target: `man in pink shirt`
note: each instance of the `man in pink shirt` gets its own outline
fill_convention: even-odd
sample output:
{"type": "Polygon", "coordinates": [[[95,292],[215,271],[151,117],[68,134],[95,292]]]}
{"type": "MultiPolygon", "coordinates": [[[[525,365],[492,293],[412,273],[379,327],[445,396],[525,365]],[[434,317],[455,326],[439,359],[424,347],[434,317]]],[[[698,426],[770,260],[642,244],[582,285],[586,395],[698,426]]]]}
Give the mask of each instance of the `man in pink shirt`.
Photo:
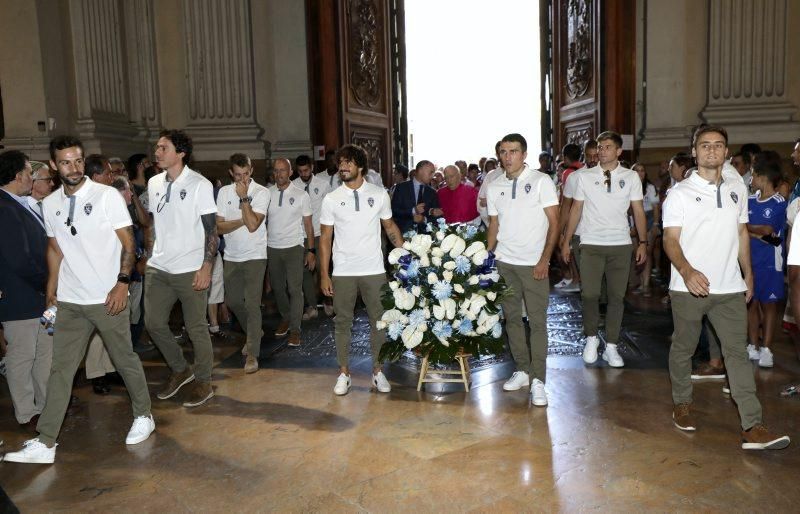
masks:
{"type": "Polygon", "coordinates": [[[444,169],[444,173],[446,186],[439,189],[437,193],[439,198],[439,202],[444,214],[445,219],[447,223],[464,223],[473,222],[477,219],[480,222],[476,201],[477,203],[478,190],[471,186],[461,183],[461,176],[459,168],[454,165],[449,165],[444,169]]]}

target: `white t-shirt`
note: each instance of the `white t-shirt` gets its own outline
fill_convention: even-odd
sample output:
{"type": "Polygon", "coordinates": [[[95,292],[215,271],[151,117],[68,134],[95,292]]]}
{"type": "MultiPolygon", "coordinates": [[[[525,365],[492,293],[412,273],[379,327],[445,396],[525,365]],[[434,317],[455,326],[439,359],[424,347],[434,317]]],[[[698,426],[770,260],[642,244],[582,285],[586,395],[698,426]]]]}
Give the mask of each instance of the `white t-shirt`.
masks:
{"type": "Polygon", "coordinates": [[[323,197],[331,190],[331,188],[328,181],[318,175],[313,175],[308,185],[299,177],[294,180],[293,184],[307,192],[310,198],[310,205],[312,213],[312,222],[314,229],[314,236],[319,238],[320,232],[320,224],[319,219],[323,197]]]}
{"type": "MultiPolygon", "coordinates": [[[[575,170],[568,175],[563,187],[562,194],[564,198],[573,199],[576,191],[578,179],[577,179],[576,175],[589,168],[582,167],[575,170]]],[[[582,220],[580,220],[573,235],[580,236],[582,228],[582,220]]],[[[569,211],[565,216],[569,217],[569,211]]]]}
{"type": "Polygon", "coordinates": [[[324,180],[328,183],[328,188],[330,192],[342,185],[342,181],[338,172],[333,175],[328,174],[327,170],[324,170],[316,175],[315,175],[324,180]]]}
{"type": "Polygon", "coordinates": [[[275,186],[270,186],[268,190],[270,198],[268,206],[268,227],[269,235],[267,243],[269,247],[281,249],[304,245],[304,241],[306,236],[302,217],[312,215],[309,195],[302,189],[290,182],[286,189],[281,191],[275,186]]]}
{"type": "Polygon", "coordinates": [[[148,260],[147,265],[172,274],[177,274],[197,271],[203,264],[205,253],[205,231],[200,216],[217,213],[212,184],[200,174],[185,166],[174,182],[167,181],[168,176],[166,172],[153,176],[148,183],[148,208],[154,218],[156,238],[152,257],[148,260]]]}
{"type": "Polygon", "coordinates": [[[659,202],[658,192],[653,184],[648,183],[643,195],[643,207],[645,212],[652,212],[659,202]]]}
{"type": "Polygon", "coordinates": [[[479,190],[478,198],[476,202],[477,209],[483,222],[488,226],[489,221],[487,207],[481,206],[481,199],[486,199],[487,192],[489,184],[505,173],[502,167],[498,167],[486,174],[479,190]]]}
{"type": "Polygon", "coordinates": [[[364,181],[360,188],[353,190],[344,185],[327,194],[322,203],[320,223],[334,228],[333,255],[333,276],[365,276],[385,273],[381,243],[381,220],[392,219],[391,201],[387,192],[381,187],[364,181]]]}
{"type": "MultiPolygon", "coordinates": [[[[672,187],[663,205],[663,227],[681,227],[680,245],[684,255],[690,265],[705,275],[710,281],[710,294],[725,294],[745,291],[746,287],[738,261],[739,241],[739,225],[748,222],[748,198],[747,189],[741,181],[723,180],[718,188],[701,177],[696,173],[672,187]]],[[[672,266],[669,290],[689,292],[682,277],[676,268],[672,266]]]]}
{"type": "MultiPolygon", "coordinates": [[[[225,235],[225,244],[224,261],[241,262],[267,258],[267,234],[266,225],[263,221],[253,233],[245,225],[225,235]]],[[[219,190],[217,198],[217,215],[228,221],[238,220],[242,219],[241,204],[235,190],[235,183],[223,187],[219,190]]],[[[269,195],[267,188],[251,180],[246,194],[251,198],[251,209],[258,214],[266,215],[268,207],[269,195]]]]}
{"type": "Polygon", "coordinates": [[[791,227],[791,238],[787,258],[787,265],[800,265],[800,228],[797,228],[800,224],[796,222],[798,213],[800,210],[800,198],[794,198],[787,208],[787,222],[791,227]]]}
{"type": "Polygon", "coordinates": [[[111,187],[96,183],[87,178],[75,194],[74,215],[70,226],[65,225],[70,212],[70,200],[62,187],[50,194],[43,202],[46,236],[55,238],[64,256],[59,269],[57,296],[59,301],[85,305],[103,304],[112,288],[116,285],[120,270],[122,246],[115,230],[133,225],[124,200],[118,191],[111,187]],[[75,236],[71,232],[71,226],[75,228],[75,236]]]}
{"type": "Polygon", "coordinates": [[[383,187],[383,183],[381,175],[376,171],[372,169],[368,169],[367,173],[364,177],[366,181],[378,186],[383,187]]]}
{"type": "Polygon", "coordinates": [[[540,260],[546,241],[549,222],[544,212],[545,208],[558,205],[558,197],[556,189],[550,177],[537,171],[532,171],[526,166],[517,179],[511,180],[504,174],[491,183],[487,191],[487,209],[489,216],[498,216],[499,227],[496,251],[497,259],[504,263],[518,265],[536,265],[540,260]]]}
{"type": "Polygon", "coordinates": [[[611,246],[631,244],[631,240],[627,214],[632,201],[643,201],[641,182],[636,172],[618,165],[611,173],[610,184],[606,184],[602,168],[599,165],[573,174],[577,179],[574,200],[584,201],[581,219],[581,244],[611,246]]]}

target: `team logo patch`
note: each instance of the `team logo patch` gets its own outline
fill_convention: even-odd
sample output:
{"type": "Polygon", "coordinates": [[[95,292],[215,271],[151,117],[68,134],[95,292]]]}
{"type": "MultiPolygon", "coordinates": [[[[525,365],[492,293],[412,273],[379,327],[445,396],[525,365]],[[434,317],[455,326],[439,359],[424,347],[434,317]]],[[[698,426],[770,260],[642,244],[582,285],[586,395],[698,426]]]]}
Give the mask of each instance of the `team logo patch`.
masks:
{"type": "Polygon", "coordinates": [[[227,205],[231,205],[231,201],[226,202],[229,204],[227,205]]]}
{"type": "Polygon", "coordinates": [[[773,212],[771,208],[766,208],[763,213],[763,215],[765,218],[769,218],[772,216],[773,212]]]}
{"type": "Polygon", "coordinates": [[[731,199],[736,203],[738,204],[738,196],[735,192],[731,192],[730,195],[731,199]]]}
{"type": "Polygon", "coordinates": [[[319,189],[320,188],[316,187],[314,189],[314,194],[317,195],[319,194],[319,189]]]}
{"type": "Polygon", "coordinates": [[[371,197],[369,197],[367,201],[368,205],[371,207],[375,206],[374,205],[374,199],[371,197]]]}
{"type": "Polygon", "coordinates": [[[182,189],[179,194],[182,201],[183,200],[184,200],[187,194],[187,191],[184,189],[182,189]]]}
{"type": "Polygon", "coordinates": [[[530,183],[529,183],[525,185],[524,189],[527,195],[530,192],[532,187],[530,183]]]}
{"type": "Polygon", "coordinates": [[[60,211],[56,211],[56,216],[60,216],[61,214],[61,212],[60,211]]]}
{"type": "Polygon", "coordinates": [[[597,181],[596,180],[595,185],[599,185],[600,183],[601,182],[597,181]]]}
{"type": "Polygon", "coordinates": [[[83,208],[84,211],[87,216],[92,212],[93,207],[91,203],[86,203],[83,208]]]}
{"type": "Polygon", "coordinates": [[[621,189],[624,188],[625,184],[625,181],[624,180],[620,180],[619,183],[621,189]]]}
{"type": "Polygon", "coordinates": [[[342,203],[339,205],[344,206],[346,205],[345,202],[340,202],[342,203]]]}
{"type": "Polygon", "coordinates": [[[289,204],[292,205],[294,204],[295,200],[292,196],[289,200],[289,204]]]}
{"type": "Polygon", "coordinates": [[[503,196],[504,196],[504,192],[501,192],[500,195],[503,196]]]}

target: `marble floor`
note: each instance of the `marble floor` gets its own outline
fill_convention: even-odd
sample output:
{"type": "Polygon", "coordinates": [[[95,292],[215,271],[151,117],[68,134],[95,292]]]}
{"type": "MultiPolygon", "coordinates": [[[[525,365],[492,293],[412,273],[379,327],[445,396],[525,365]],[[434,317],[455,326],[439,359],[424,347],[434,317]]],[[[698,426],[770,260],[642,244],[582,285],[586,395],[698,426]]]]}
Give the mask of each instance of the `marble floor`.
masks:
{"type": "MultiPolygon", "coordinates": [[[[679,432],[671,423],[671,401],[666,359],[672,322],[658,298],[630,297],[625,320],[625,369],[611,369],[602,364],[585,367],[580,358],[580,319],[573,298],[554,297],[550,331],[554,343],[548,362],[549,408],[529,406],[527,391],[504,393],[501,385],[512,370],[508,357],[477,366],[469,394],[454,385],[432,385],[418,394],[413,359],[386,367],[394,391],[382,395],[369,390],[369,358],[354,348],[352,391],[340,398],[331,393],[337,375],[325,318],[308,327],[309,345],[294,351],[266,336],[259,373],[243,375],[240,334],[215,339],[214,400],[192,411],[180,407],[179,398],[152,403],[158,430],[147,442],[128,448],[123,441],[131,420],[127,394],[119,385],[106,397],[95,396],[84,379],[79,381],[74,394],[80,399],[65,419],[54,466],[0,463],[0,484],[22,512],[493,512],[798,512],[800,457],[800,400],[779,398],[780,387],[800,377],[800,366],[789,341],[779,332],[775,369],[754,369],[768,425],[796,439],[786,451],[746,452],[740,449],[738,416],[731,399],[721,393],[721,381],[695,384],[695,407],[699,430],[693,434],[679,432]]],[[[14,421],[6,384],[0,380],[0,432],[6,452],[29,437],[14,421]]],[[[154,351],[142,356],[152,390],[168,373],[154,351]]],[[[274,328],[278,321],[270,316],[266,326],[274,328]]]]}

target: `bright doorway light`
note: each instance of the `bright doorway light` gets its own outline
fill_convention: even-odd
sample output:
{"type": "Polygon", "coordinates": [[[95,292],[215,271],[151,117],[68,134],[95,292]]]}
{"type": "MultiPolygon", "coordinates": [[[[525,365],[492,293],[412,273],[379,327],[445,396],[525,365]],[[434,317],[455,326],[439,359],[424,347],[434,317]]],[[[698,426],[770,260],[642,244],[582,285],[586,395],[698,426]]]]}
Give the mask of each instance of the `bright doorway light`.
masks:
{"type": "Polygon", "coordinates": [[[406,71],[409,133],[412,139],[411,166],[423,159],[432,160],[438,167],[450,164],[459,159],[477,163],[480,157],[494,157],[494,144],[505,135],[514,132],[521,133],[528,142],[528,163],[538,168],[537,158],[541,143],[541,127],[539,33],[539,3],[531,0],[405,0],[406,71]]]}

